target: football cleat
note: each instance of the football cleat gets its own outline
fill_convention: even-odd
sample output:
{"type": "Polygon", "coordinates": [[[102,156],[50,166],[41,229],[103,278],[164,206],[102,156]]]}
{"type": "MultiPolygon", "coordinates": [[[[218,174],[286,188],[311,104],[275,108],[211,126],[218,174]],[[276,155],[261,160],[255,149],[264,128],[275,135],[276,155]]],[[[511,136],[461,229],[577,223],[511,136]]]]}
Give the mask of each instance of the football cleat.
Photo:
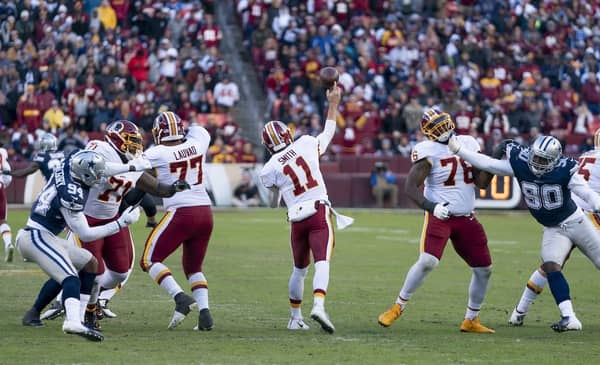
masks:
{"type": "Polygon", "coordinates": [[[378,319],[378,323],[382,326],[384,327],[388,327],[392,325],[394,321],[398,319],[401,315],[403,311],[401,307],[398,303],[394,303],[390,309],[383,313],[379,315],[378,319]]]}
{"type": "Polygon", "coordinates": [[[484,333],[495,333],[495,330],[489,328],[481,324],[478,317],[474,317],[476,318],[472,319],[465,318],[461,324],[460,329],[461,332],[484,333]]]}
{"type": "Polygon", "coordinates": [[[32,308],[26,312],[22,320],[22,324],[25,326],[35,327],[39,327],[44,326],[44,324],[40,319],[40,315],[38,311],[34,308],[32,308]]]}
{"type": "Polygon", "coordinates": [[[11,243],[6,247],[5,254],[5,262],[9,263],[13,262],[15,248],[13,244],[11,243]]]}
{"type": "MultiPolygon", "coordinates": [[[[108,307],[109,300],[105,299],[100,299],[97,304],[97,308],[101,309],[103,317],[110,318],[116,318],[117,314],[115,313],[110,309],[108,307]]],[[[100,319],[100,316],[98,316],[98,319],[100,319]]]]}
{"type": "Polygon", "coordinates": [[[512,326],[522,326],[524,322],[524,319],[527,314],[527,312],[523,313],[519,312],[516,307],[515,307],[508,321],[508,324],[512,326]]]}
{"type": "Polygon", "coordinates": [[[208,308],[205,308],[200,310],[199,314],[198,325],[194,327],[194,330],[207,331],[208,331],[212,330],[213,326],[213,322],[212,317],[208,308]]]}
{"type": "Polygon", "coordinates": [[[65,320],[63,324],[62,329],[64,333],[71,334],[75,334],[85,338],[88,340],[96,342],[103,341],[105,337],[101,333],[93,329],[89,328],[85,326],[81,323],[76,321],[69,321],[65,320]]]}
{"type": "Polygon", "coordinates": [[[291,317],[288,322],[287,329],[292,330],[309,330],[310,328],[308,325],[304,323],[303,318],[295,318],[291,317]]]}
{"type": "Polygon", "coordinates": [[[578,331],[582,330],[582,325],[580,321],[574,316],[566,316],[562,317],[560,321],[552,324],[551,327],[555,332],[578,331]]]}
{"type": "Polygon", "coordinates": [[[92,308],[94,309],[86,309],[84,316],[84,325],[89,328],[97,331],[101,331],[101,327],[98,321],[98,319],[96,313],[96,308],[92,308]]]}
{"type": "Polygon", "coordinates": [[[310,314],[311,318],[320,324],[322,329],[330,334],[333,334],[335,330],[334,326],[330,320],[327,314],[322,306],[313,306],[312,310],[310,314]]]}
{"type": "Polygon", "coordinates": [[[193,308],[197,307],[197,304],[194,299],[185,293],[181,292],[175,296],[176,307],[172,318],[168,326],[168,329],[172,329],[178,326],[185,318],[193,308]]]}
{"type": "Polygon", "coordinates": [[[44,312],[41,316],[40,318],[43,320],[53,320],[64,314],[64,309],[61,301],[59,300],[55,300],[49,309],[44,312]]]}

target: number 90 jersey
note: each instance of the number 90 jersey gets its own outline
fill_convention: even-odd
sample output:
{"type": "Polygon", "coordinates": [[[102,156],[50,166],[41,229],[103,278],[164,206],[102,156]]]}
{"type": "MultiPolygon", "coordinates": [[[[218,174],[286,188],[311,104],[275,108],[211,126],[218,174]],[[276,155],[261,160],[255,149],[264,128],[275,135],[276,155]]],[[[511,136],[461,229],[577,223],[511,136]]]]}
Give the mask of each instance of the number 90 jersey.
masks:
{"type": "MultiPolygon", "coordinates": [[[[90,189],[89,198],[86,202],[84,212],[86,216],[98,219],[110,219],[117,216],[122,198],[127,193],[130,188],[134,187],[142,172],[128,172],[109,177],[103,182],[95,186],[90,189]]],[[[101,155],[107,162],[119,163],[123,163],[120,155],[109,143],[99,140],[89,141],[86,149],[94,151],[101,155]]]]}
{"type": "MultiPolygon", "coordinates": [[[[449,203],[448,208],[451,215],[469,215],[474,211],[475,195],[471,165],[451,152],[448,148],[447,144],[427,140],[419,143],[414,147],[411,158],[414,163],[423,159],[427,159],[431,166],[431,170],[425,181],[424,194],[425,198],[435,203],[449,203]]],[[[480,151],[479,144],[472,136],[460,135],[457,137],[463,147],[473,151],[480,151]]]]}
{"type": "Polygon", "coordinates": [[[163,203],[166,210],[170,210],[182,207],[199,206],[210,206],[211,202],[203,182],[205,157],[210,143],[210,135],[202,126],[190,126],[183,143],[170,146],[160,144],[149,148],[144,152],[143,157],[150,161],[152,167],[156,169],[157,178],[160,183],[167,184],[171,184],[178,180],[184,180],[190,185],[190,189],[177,193],[169,198],[163,198],[163,203]]]}
{"type": "Polygon", "coordinates": [[[273,154],[269,161],[264,166],[260,174],[261,180],[263,185],[268,188],[273,187],[277,187],[281,192],[286,205],[288,209],[300,202],[312,200],[328,200],[327,190],[319,166],[319,144],[317,138],[310,136],[303,136],[294,142],[281,151],[273,154]]]}

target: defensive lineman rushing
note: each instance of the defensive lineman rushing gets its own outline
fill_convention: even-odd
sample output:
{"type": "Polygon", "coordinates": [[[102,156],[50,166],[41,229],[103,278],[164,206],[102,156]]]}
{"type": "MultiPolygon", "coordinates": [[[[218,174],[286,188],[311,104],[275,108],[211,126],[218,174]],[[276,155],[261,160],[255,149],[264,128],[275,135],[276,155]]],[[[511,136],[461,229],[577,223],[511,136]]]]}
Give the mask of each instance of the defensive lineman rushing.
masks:
{"type": "Polygon", "coordinates": [[[180,179],[189,183],[190,189],[163,200],[166,213],[160,222],[152,231],[147,239],[141,261],[141,268],[175,300],[174,314],[168,326],[169,329],[175,328],[183,321],[192,308],[198,306],[200,310],[196,330],[212,330],[213,322],[209,309],[207,281],[202,271],[202,266],[208,245],[213,225],[211,202],[205,188],[203,169],[206,154],[210,141],[210,135],[204,128],[198,125],[190,126],[188,133],[184,133],[183,124],[179,116],[172,112],[168,111],[158,115],[154,122],[152,132],[155,144],[140,157],[131,161],[128,165],[114,165],[109,163],[109,170],[115,172],[132,171],[153,168],[157,170],[157,178],[160,183],[170,185],[180,179]],[[183,269],[192,290],[193,298],[184,293],[163,261],[181,245],[183,245],[183,255],[182,259],[183,269]]]}
{"type": "MultiPolygon", "coordinates": [[[[451,153],[447,145],[448,138],[454,133],[454,124],[449,114],[445,113],[434,107],[424,113],[421,123],[421,130],[429,139],[416,145],[412,153],[412,160],[414,164],[409,173],[405,188],[407,195],[417,204],[425,210],[425,219],[421,241],[420,254],[417,261],[408,272],[403,286],[395,302],[390,309],[378,317],[379,324],[387,328],[402,314],[408,301],[430,272],[438,265],[447,241],[451,239],[455,250],[471,268],[472,276],[469,288],[469,298],[465,318],[460,327],[462,332],[493,333],[495,331],[481,324],[478,317],[488,286],[492,264],[485,233],[481,225],[473,214],[475,198],[474,187],[485,188],[493,176],[472,167],[451,153]],[[425,182],[424,194],[419,188],[425,182]]],[[[479,145],[475,139],[470,136],[457,136],[465,148],[475,152],[479,152],[479,145]]]]}
{"type": "Polygon", "coordinates": [[[7,216],[7,203],[5,190],[10,184],[12,180],[10,173],[11,169],[7,159],[8,155],[5,148],[0,148],[0,171],[2,171],[2,175],[0,175],[0,234],[2,237],[4,243],[5,253],[5,262],[12,262],[15,248],[12,242],[12,236],[11,229],[6,220],[7,216]]]}
{"type": "Polygon", "coordinates": [[[562,272],[562,266],[575,245],[600,269],[600,236],[587,216],[576,205],[571,196],[571,191],[589,203],[593,211],[600,211],[600,196],[591,190],[581,175],[577,174],[578,165],[575,160],[562,156],[562,147],[556,138],[549,136],[539,136],[529,149],[515,144],[506,144],[506,160],[498,160],[467,150],[457,138],[450,138],[449,148],[460,157],[480,168],[499,175],[515,176],[519,182],[525,201],[533,217],[544,226],[543,231],[541,253],[543,270],[546,274],[551,291],[563,317],[550,327],[558,332],[582,329],[582,325],[576,316],[572,305],[568,283],[562,272]]]}
{"type": "Polygon", "coordinates": [[[291,244],[294,266],[289,282],[289,296],[291,311],[288,330],[310,329],[303,321],[300,305],[302,301],[305,277],[310,263],[310,254],[313,253],[315,272],[313,282],[314,303],[310,315],[327,333],[333,333],[335,328],[324,309],[324,305],[329,279],[329,264],[334,244],[334,234],[331,219],[331,213],[336,214],[330,207],[327,192],[319,166],[319,157],[325,152],[333,137],[336,126],[335,120],[342,92],[335,84],[326,94],[329,103],[327,117],[323,132],[316,137],[303,136],[294,142],[289,127],[278,121],[267,122],[262,131],[262,141],[266,148],[271,152],[272,156],[263,168],[260,175],[263,185],[273,191],[271,207],[278,206],[281,193],[288,209],[288,218],[291,223],[291,244]]]}
{"type": "MultiPolygon", "coordinates": [[[[521,297],[508,320],[509,325],[518,326],[523,325],[525,317],[529,311],[529,307],[543,290],[548,282],[546,275],[541,266],[532,273],[532,274],[527,282],[521,297]]],[[[580,156],[578,173],[586,180],[593,191],[600,193],[600,128],[594,132],[594,149],[580,156]]],[[[574,194],[573,199],[578,206],[584,210],[598,231],[600,228],[600,215],[594,213],[593,208],[588,202],[583,200],[574,194]]]]}
{"type": "MultiPolygon", "coordinates": [[[[16,242],[18,250],[25,259],[35,262],[52,278],[46,284],[37,300],[47,302],[53,298],[56,288],[62,287],[66,317],[62,328],[65,333],[77,334],[93,341],[103,341],[102,334],[81,324],[84,305],[80,304],[80,287],[82,293],[89,294],[95,277],[97,262],[89,252],[71,244],[57,236],[67,227],[86,240],[92,240],[118,232],[122,227],[134,223],[139,217],[139,210],[129,210],[117,220],[97,227],[89,227],[82,211],[90,188],[105,178],[105,160],[98,154],[91,151],[81,151],[72,155],[55,171],[35,202],[25,228],[19,231],[16,242]],[[48,299],[42,296],[49,292],[53,294],[48,299]]],[[[35,305],[25,316],[39,316],[39,309],[35,305]]]]}

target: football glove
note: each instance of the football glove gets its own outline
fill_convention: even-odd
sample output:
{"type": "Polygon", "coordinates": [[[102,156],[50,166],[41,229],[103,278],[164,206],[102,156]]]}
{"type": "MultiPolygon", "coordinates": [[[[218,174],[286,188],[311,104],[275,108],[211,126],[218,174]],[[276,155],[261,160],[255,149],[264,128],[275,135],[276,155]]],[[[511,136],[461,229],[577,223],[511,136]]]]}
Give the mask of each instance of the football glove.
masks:
{"type": "Polygon", "coordinates": [[[129,207],[131,208],[126,209],[117,220],[118,224],[122,227],[128,226],[138,221],[140,217],[140,213],[139,208],[135,207],[129,207]]]}
{"type": "Polygon", "coordinates": [[[441,220],[447,220],[449,217],[449,211],[447,207],[450,204],[446,202],[447,203],[440,203],[436,204],[433,213],[433,215],[437,218],[441,220]]]}
{"type": "Polygon", "coordinates": [[[462,146],[459,141],[456,135],[453,135],[449,138],[448,143],[448,147],[450,151],[454,154],[457,154],[460,150],[462,146]]]}
{"type": "Polygon", "coordinates": [[[175,192],[179,192],[190,189],[190,185],[186,182],[188,181],[182,180],[181,179],[176,181],[172,184],[172,185],[175,191],[175,192]]]}
{"type": "Polygon", "coordinates": [[[514,143],[514,140],[510,139],[506,139],[502,141],[493,149],[491,156],[491,157],[495,159],[502,159],[502,158],[506,153],[506,145],[514,143]]]}

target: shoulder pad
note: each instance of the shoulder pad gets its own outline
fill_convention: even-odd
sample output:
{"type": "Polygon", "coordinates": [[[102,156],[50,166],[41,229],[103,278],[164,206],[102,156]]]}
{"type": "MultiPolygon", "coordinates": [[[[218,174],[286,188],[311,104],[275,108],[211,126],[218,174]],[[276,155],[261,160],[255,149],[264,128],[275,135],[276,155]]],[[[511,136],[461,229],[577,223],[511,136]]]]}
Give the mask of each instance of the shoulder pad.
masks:
{"type": "Polygon", "coordinates": [[[431,141],[423,141],[421,142],[420,142],[415,145],[411,154],[411,160],[414,164],[415,163],[423,159],[425,159],[431,156],[432,154],[432,148],[431,141]]]}

